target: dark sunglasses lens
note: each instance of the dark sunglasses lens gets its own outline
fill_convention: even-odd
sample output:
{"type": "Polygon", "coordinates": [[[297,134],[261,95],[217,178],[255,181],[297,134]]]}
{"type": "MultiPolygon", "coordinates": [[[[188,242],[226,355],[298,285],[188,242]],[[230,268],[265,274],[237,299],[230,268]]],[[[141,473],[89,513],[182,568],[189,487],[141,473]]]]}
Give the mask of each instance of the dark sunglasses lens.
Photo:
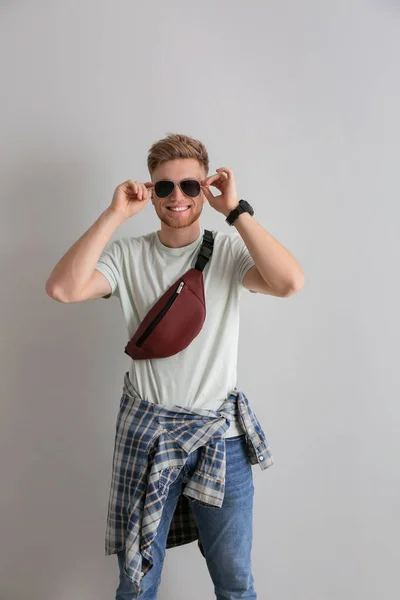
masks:
{"type": "Polygon", "coordinates": [[[201,187],[199,182],[195,180],[185,180],[181,182],[181,188],[184,194],[188,196],[193,198],[199,196],[201,187]]]}
{"type": "Polygon", "coordinates": [[[162,180],[155,183],[154,189],[157,196],[161,198],[164,198],[171,194],[174,188],[174,183],[171,181],[166,180],[162,180]]]}

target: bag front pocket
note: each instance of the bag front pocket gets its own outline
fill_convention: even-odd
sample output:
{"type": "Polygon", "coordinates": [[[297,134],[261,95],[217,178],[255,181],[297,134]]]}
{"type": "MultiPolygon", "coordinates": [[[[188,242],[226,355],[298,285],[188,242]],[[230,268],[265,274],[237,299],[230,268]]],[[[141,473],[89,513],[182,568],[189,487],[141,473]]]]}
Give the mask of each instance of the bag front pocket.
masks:
{"type": "Polygon", "coordinates": [[[185,284],[185,282],[183,281],[179,283],[178,287],[161,311],[160,311],[138,339],[136,344],[140,348],[149,336],[154,330],[166,314],[170,309],[178,297],[181,291],[185,284]]]}

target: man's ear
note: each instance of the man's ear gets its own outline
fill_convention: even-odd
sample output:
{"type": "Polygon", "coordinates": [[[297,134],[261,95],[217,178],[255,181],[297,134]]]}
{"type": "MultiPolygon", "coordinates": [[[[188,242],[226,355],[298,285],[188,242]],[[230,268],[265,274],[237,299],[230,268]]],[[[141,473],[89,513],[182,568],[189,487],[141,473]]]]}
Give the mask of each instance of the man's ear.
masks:
{"type": "Polygon", "coordinates": [[[205,194],[203,189],[201,189],[201,196],[202,194],[203,203],[206,203],[208,200],[205,194]]]}

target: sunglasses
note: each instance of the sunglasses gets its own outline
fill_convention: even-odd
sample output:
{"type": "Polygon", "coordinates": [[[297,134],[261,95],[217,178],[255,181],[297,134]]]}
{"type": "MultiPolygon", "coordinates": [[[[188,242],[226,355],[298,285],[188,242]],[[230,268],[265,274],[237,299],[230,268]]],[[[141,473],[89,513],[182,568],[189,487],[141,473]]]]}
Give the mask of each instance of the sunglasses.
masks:
{"type": "Polygon", "coordinates": [[[154,184],[154,191],[158,198],[165,198],[169,196],[173,191],[177,183],[182,192],[187,196],[191,198],[195,198],[200,194],[201,188],[200,182],[194,179],[184,179],[178,182],[175,182],[171,180],[160,180],[154,184]]]}

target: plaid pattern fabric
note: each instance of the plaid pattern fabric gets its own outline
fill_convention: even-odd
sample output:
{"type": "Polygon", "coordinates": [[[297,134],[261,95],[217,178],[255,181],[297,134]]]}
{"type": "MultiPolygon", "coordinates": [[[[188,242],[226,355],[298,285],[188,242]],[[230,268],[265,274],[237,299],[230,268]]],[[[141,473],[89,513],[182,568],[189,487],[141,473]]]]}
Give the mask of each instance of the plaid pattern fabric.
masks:
{"type": "Polygon", "coordinates": [[[136,593],[140,594],[140,581],[152,565],[151,547],[155,537],[169,487],[177,477],[185,464],[188,454],[199,448],[199,460],[196,469],[187,482],[180,497],[170,527],[166,548],[177,546],[197,540],[200,550],[204,554],[190,507],[188,496],[204,504],[218,508],[222,505],[225,485],[225,441],[223,435],[226,431],[232,418],[238,419],[245,433],[250,463],[257,464],[264,470],[274,463],[270,447],[260,424],[243,393],[235,389],[216,411],[204,409],[191,409],[181,406],[166,407],[141,399],[132,387],[127,371],[117,419],[110,494],[108,508],[105,547],[106,555],[114,554],[126,547],[125,572],[132,582],[136,593]]]}

